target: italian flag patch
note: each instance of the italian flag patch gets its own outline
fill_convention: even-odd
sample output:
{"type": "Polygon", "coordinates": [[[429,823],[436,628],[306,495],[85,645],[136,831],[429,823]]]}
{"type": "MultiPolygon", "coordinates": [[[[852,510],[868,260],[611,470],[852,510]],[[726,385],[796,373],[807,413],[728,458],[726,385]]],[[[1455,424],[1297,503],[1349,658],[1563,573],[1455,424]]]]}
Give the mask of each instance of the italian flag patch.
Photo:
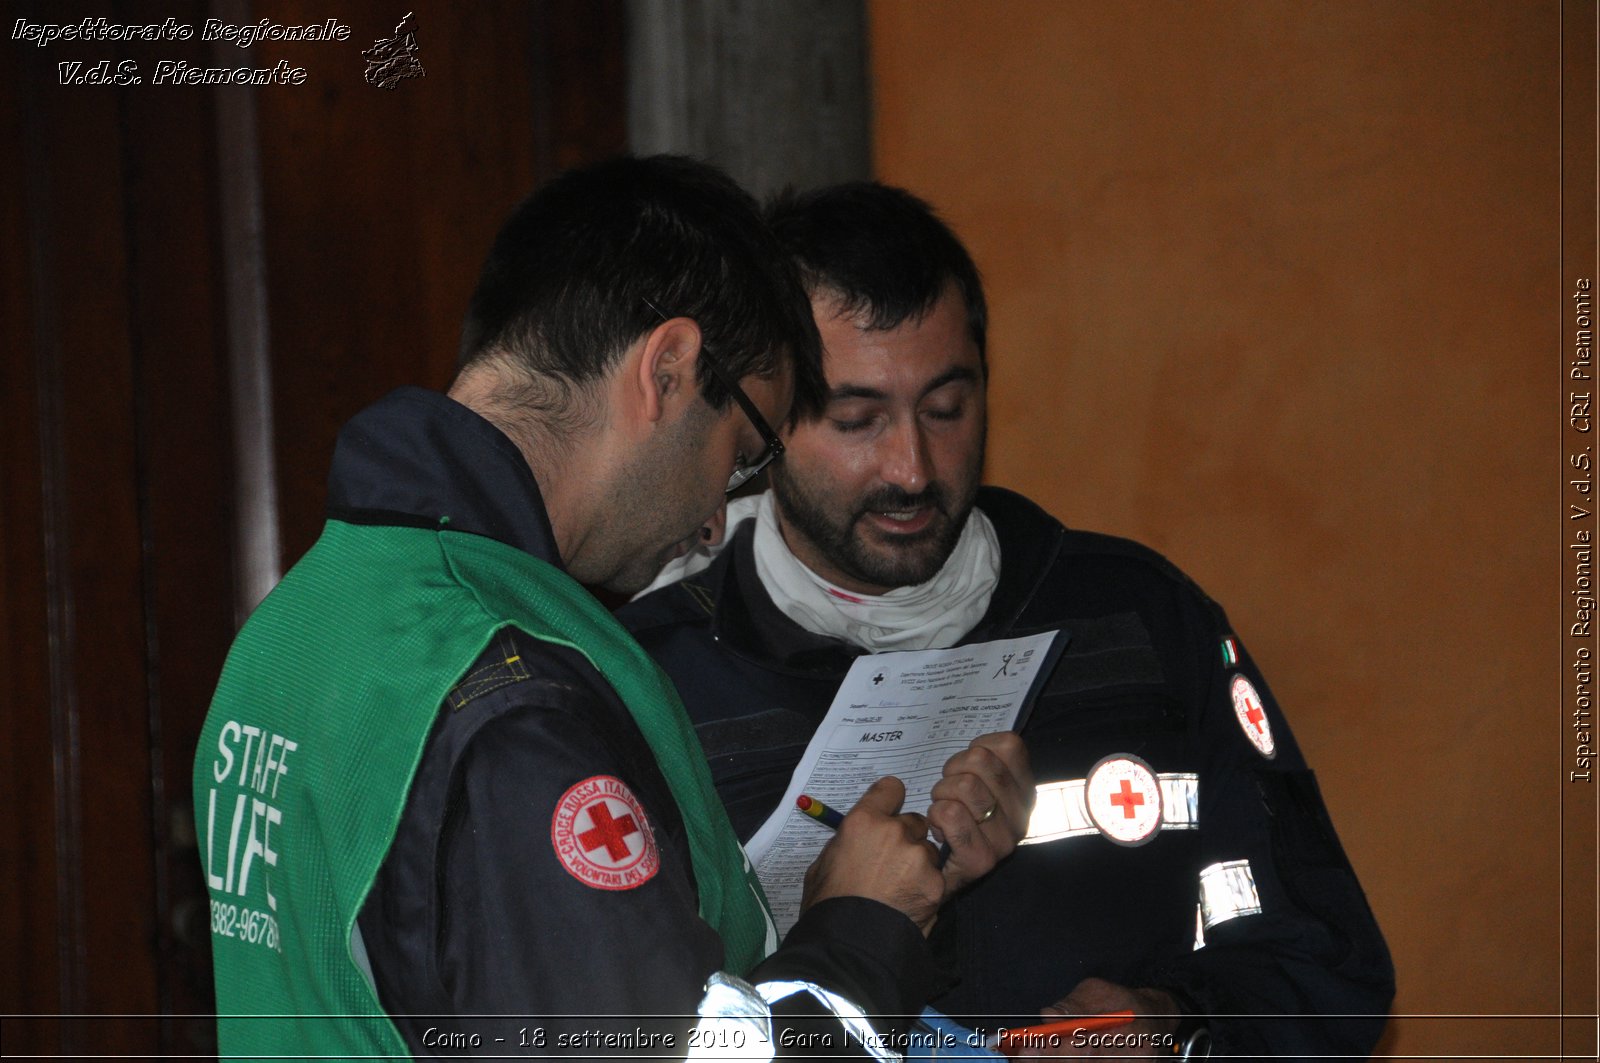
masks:
{"type": "Polygon", "coordinates": [[[1224,666],[1231,667],[1238,663],[1239,658],[1238,645],[1235,639],[1227,636],[1222,642],[1221,649],[1224,666]]]}

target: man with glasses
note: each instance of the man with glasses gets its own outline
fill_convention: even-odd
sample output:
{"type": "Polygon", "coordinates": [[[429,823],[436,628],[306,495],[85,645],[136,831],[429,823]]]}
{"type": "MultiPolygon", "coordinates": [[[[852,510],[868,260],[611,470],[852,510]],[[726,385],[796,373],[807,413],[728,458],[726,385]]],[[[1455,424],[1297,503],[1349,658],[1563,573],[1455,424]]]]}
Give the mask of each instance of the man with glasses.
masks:
{"type": "MultiPolygon", "coordinates": [[[[752,400],[727,371],[721,368],[717,360],[702,341],[699,357],[712,378],[731,395],[760,437],[761,447],[752,461],[742,450],[736,454],[735,468],[729,477],[725,490],[725,494],[732,494],[761,472],[784,451],[781,439],[752,400]]],[[[668,316],[652,303],[645,301],[664,323],[668,321],[668,316]]]]}
{"type": "Polygon", "coordinates": [[[991,736],[949,762],[927,815],[900,813],[902,787],[883,779],[864,795],[808,876],[807,911],[781,946],[670,683],[582,585],[637,591],[743,480],[782,451],[771,426],[820,402],[819,345],[803,293],[749,198],[721,173],[687,159],[620,159],[557,177],[516,210],[496,238],[468,310],[458,375],[447,395],[403,388],[355,417],[341,432],[333,458],[325,533],[247,622],[230,654],[196,755],[196,810],[211,898],[221,1055],[345,1057],[463,1054],[760,1058],[799,1040],[815,1054],[884,1054],[876,1039],[923,1005],[935,979],[924,937],[943,901],[1006,856],[1025,825],[1030,784],[1020,742],[991,736]],[[952,843],[951,859],[937,867],[929,827],[952,843]]]}
{"type": "Polygon", "coordinates": [[[959,979],[933,1006],[970,1025],[989,1026],[1031,1016],[1133,1011],[1134,1022],[1024,1055],[1198,1055],[1212,1035],[1218,1051],[1236,1058],[1367,1055],[1378,1037],[1394,988],[1388,952],[1287,723],[1221,609],[1164,558],[1132,542],[1067,529],[1020,495],[980,485],[986,428],[986,305],[977,271],[963,246],[920,199],[880,184],[854,184],[782,200],[767,217],[802,275],[824,343],[827,398],[820,415],[803,415],[785,431],[786,460],[772,468],[771,491],[730,504],[721,552],[702,548],[668,568],[653,591],[619,615],[679,686],[737,833],[748,839],[772,812],[847,669],[863,653],[941,648],[1061,628],[1067,644],[1023,731],[1039,790],[1028,836],[1011,859],[956,901],[934,935],[959,979]]]}

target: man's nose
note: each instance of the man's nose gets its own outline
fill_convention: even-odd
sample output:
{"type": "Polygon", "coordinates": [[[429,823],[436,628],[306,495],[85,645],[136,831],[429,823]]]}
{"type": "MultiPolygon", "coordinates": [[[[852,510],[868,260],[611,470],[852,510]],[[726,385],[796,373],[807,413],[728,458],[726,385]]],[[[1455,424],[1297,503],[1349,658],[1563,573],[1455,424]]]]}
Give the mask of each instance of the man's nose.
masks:
{"type": "Polygon", "coordinates": [[[879,473],[885,482],[896,485],[908,494],[920,493],[926,486],[930,476],[926,442],[920,427],[914,419],[896,427],[884,440],[879,473]]]}

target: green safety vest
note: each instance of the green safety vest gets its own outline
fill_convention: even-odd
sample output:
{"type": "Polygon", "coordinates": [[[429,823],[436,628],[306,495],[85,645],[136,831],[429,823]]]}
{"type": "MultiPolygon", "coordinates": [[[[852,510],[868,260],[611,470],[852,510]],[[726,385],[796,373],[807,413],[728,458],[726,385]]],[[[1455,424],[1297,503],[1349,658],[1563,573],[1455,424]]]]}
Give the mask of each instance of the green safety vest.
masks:
{"type": "Polygon", "coordinates": [[[196,821],[209,890],[221,1055],[409,1056],[397,1029],[384,1013],[352,943],[357,917],[396,832],[414,772],[443,700],[500,629],[509,626],[584,654],[625,702],[657,760],[688,832],[702,917],[723,936],[727,969],[744,974],[770,948],[765,900],[712,786],[700,746],[674,689],[659,668],[591,595],[557,567],[489,538],[442,529],[360,526],[329,520],[319,540],[248,619],[230,652],[200,738],[194,773],[196,821]]]}

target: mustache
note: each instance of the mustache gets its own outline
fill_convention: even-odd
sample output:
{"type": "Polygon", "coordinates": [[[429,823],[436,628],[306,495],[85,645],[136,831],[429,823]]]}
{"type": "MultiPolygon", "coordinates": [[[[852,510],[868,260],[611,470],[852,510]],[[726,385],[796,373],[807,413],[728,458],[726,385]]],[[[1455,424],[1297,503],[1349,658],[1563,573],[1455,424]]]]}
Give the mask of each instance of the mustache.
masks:
{"type": "Polygon", "coordinates": [[[945,493],[939,484],[929,484],[927,488],[914,495],[897,487],[886,486],[867,496],[859,505],[855,515],[857,519],[871,512],[902,511],[922,508],[929,506],[948,516],[945,493]]]}

